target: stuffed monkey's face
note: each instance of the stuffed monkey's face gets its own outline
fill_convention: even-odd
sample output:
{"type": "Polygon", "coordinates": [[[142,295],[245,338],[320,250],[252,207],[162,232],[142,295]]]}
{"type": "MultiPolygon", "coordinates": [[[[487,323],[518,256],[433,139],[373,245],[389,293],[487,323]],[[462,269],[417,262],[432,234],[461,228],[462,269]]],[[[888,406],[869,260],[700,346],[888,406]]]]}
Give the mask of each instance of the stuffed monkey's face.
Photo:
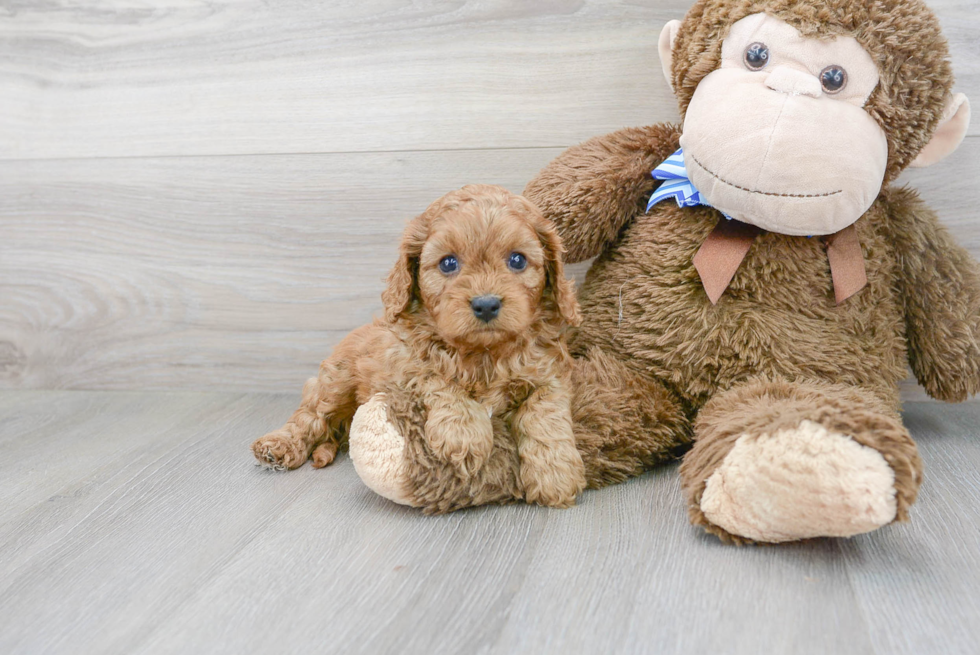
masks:
{"type": "Polygon", "coordinates": [[[878,69],[870,56],[851,36],[822,40],[801,37],[793,26],[764,14],[754,14],[735,23],[722,46],[722,65],[699,82],[686,113],[681,141],[689,178],[711,205],[738,219],[769,231],[792,235],[820,235],[834,233],[855,222],[870,207],[880,191],[886,168],[888,152],[885,132],[862,108],[878,82],[878,69]]]}

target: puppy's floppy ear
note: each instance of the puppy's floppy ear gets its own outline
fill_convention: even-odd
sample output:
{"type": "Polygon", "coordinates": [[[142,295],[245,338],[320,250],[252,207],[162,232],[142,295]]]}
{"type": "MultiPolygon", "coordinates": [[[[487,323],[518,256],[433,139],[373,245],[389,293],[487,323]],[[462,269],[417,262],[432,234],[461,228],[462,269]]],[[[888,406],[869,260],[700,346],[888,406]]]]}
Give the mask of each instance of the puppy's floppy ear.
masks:
{"type": "Polygon", "coordinates": [[[563,260],[564,248],[553,223],[544,217],[538,210],[534,207],[532,223],[543,248],[545,255],[546,280],[545,299],[553,304],[553,310],[558,320],[573,326],[580,325],[581,317],[573,282],[565,278],[563,260]]]}
{"type": "Polygon", "coordinates": [[[411,302],[418,297],[417,279],[419,260],[423,246],[428,236],[429,212],[427,211],[411,221],[404,231],[400,245],[398,260],[387,277],[387,287],[382,293],[386,321],[392,323],[402,314],[410,309],[411,302]]]}

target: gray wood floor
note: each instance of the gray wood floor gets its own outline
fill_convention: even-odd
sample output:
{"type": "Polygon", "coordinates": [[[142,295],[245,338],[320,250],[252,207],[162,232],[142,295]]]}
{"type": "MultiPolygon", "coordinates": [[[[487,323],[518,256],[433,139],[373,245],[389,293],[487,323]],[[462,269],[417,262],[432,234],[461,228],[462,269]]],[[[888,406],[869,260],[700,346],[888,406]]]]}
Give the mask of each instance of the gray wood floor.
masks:
{"type": "Polygon", "coordinates": [[[280,424],[296,402],[293,396],[186,392],[5,391],[0,400],[0,544],[0,653],[284,652],[447,653],[977,653],[980,621],[980,405],[909,404],[905,417],[922,450],[928,473],[911,522],[851,540],[823,540],[781,547],[736,548],[723,545],[688,525],[674,467],[668,466],[623,485],[584,494],[578,507],[563,512],[527,506],[489,507],[431,518],[380,499],[360,484],[346,455],[333,468],[277,474],[254,467],[246,447],[254,437],[280,424]]]}

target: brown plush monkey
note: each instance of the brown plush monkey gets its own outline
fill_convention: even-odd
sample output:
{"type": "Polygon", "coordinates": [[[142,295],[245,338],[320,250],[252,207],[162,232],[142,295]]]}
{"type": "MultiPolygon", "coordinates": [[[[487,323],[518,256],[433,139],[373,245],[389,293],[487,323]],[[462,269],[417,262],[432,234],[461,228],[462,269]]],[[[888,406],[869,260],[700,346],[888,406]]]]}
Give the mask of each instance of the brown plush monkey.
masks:
{"type": "MultiPolygon", "coordinates": [[[[980,390],[980,271],[913,191],[889,186],[904,168],[938,162],[961,142],[969,122],[969,106],[963,95],[954,95],[946,45],[934,15],[919,0],[699,0],[682,21],[666,25],[659,44],[664,71],[679,100],[684,127],[662,124],[612,133],[568,149],[530,182],[524,194],[557,224],[571,262],[596,257],[580,295],[584,322],[571,342],[576,360],[575,434],[591,487],[618,482],[692,445],[680,470],[692,521],[726,540],[780,542],[819,536],[849,536],[906,518],[922,479],[922,461],[899,416],[898,382],[905,377],[907,361],[932,397],[957,402],[980,390]]],[[[445,496],[472,494],[480,480],[450,485],[442,475],[437,490],[445,496]]],[[[414,467],[412,484],[428,483],[425,470],[414,467]]],[[[407,419],[388,412],[404,434],[407,419]]],[[[377,456],[357,452],[354,461],[377,456]]],[[[500,475],[487,470],[488,483],[500,475]]]]}
{"type": "MultiPolygon", "coordinates": [[[[693,424],[694,445],[680,471],[693,522],[724,538],[776,542],[819,536],[848,536],[905,518],[923,477],[916,447],[899,418],[898,382],[905,377],[906,360],[931,396],[956,402],[980,390],[980,271],[912,191],[888,186],[906,166],[933,164],[958,146],[970,120],[966,98],[954,95],[946,45],[934,15],[918,0],[867,1],[701,0],[680,23],[667,24],[660,41],[664,71],[679,100],[684,123],[620,131],[567,150],[530,183],[525,194],[557,223],[572,262],[597,256],[580,295],[584,321],[573,347],[582,358],[598,352],[629,367],[642,382],[658,384],[693,424]],[[680,207],[669,199],[646,208],[657,182],[649,174],[680,148],[689,182],[706,205],[680,207]]],[[[649,426],[623,426],[642,444],[649,426]]]]}

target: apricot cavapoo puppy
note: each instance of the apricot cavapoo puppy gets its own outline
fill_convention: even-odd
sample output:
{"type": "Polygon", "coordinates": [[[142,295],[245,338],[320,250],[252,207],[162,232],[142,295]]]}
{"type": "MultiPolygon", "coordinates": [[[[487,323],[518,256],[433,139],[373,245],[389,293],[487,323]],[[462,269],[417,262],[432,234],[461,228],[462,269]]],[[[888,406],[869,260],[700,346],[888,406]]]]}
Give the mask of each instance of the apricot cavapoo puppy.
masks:
{"type": "Polygon", "coordinates": [[[562,335],[567,326],[579,323],[579,312],[571,282],[563,276],[561,241],[550,222],[528,201],[497,186],[471,185],[443,196],[408,224],[401,243],[399,260],[389,275],[383,297],[385,317],[350,333],[320,367],[319,376],[305,383],[302,403],[285,426],[255,441],[251,449],[260,463],[278,470],[295,469],[311,458],[315,467],[330,465],[347,434],[355,411],[377,393],[396,387],[420,399],[425,411],[423,441],[434,457],[454,466],[461,476],[473,475],[489,458],[494,447],[493,419],[502,420],[516,445],[525,500],[555,507],[569,507],[585,485],[583,464],[573,437],[570,407],[570,377],[572,362],[562,335]]]}

